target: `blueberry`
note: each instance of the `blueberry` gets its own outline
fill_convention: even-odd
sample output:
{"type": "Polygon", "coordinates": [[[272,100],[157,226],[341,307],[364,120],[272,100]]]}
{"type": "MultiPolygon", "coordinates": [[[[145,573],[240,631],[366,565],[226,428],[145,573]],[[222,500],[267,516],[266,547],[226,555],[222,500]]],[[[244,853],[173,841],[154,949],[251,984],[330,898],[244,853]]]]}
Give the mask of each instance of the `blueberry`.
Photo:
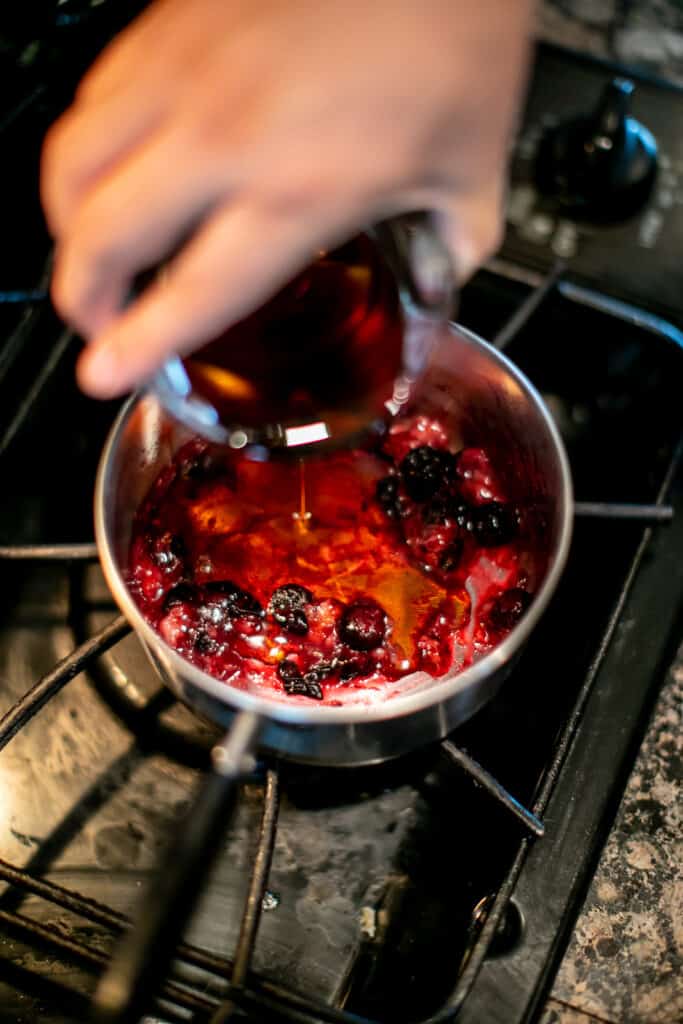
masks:
{"type": "Polygon", "coordinates": [[[201,630],[197,635],[194,642],[194,649],[201,654],[209,654],[213,653],[217,650],[218,646],[215,640],[210,637],[205,631],[201,630]]]}
{"type": "Polygon", "coordinates": [[[287,631],[299,635],[305,635],[309,629],[309,625],[307,617],[304,611],[300,609],[293,609],[285,613],[277,616],[276,621],[287,631]]]}
{"type": "Polygon", "coordinates": [[[224,598],[230,603],[237,599],[242,592],[241,588],[231,580],[220,580],[216,581],[210,581],[204,584],[204,590],[211,595],[219,595],[224,598]]]}
{"type": "Polygon", "coordinates": [[[501,546],[512,541],[517,532],[517,520],[513,510],[510,506],[497,502],[491,502],[478,507],[474,512],[474,533],[478,543],[482,546],[487,547],[501,546]]]}
{"type": "Polygon", "coordinates": [[[454,478],[457,460],[453,454],[447,451],[424,445],[413,449],[405,456],[400,465],[400,470],[407,493],[414,501],[423,502],[428,500],[434,496],[444,483],[454,478]]]}
{"type": "Polygon", "coordinates": [[[205,584],[203,588],[204,593],[210,603],[217,604],[223,608],[227,614],[233,617],[244,616],[263,616],[263,609],[259,601],[252,595],[238,586],[232,580],[222,580],[220,581],[211,581],[205,584]]]}
{"type": "Polygon", "coordinates": [[[248,592],[243,590],[234,601],[232,606],[236,615],[263,617],[264,613],[262,605],[253,595],[248,592]]]}
{"type": "Polygon", "coordinates": [[[399,516],[398,498],[399,480],[397,476],[388,476],[379,480],[376,485],[376,498],[388,516],[393,518],[399,516]]]}
{"type": "Polygon", "coordinates": [[[168,590],[163,603],[163,609],[164,615],[173,607],[180,604],[195,604],[198,598],[198,590],[196,586],[183,580],[168,590]]]}
{"type": "Polygon", "coordinates": [[[152,550],[154,561],[164,571],[169,573],[175,571],[180,565],[187,554],[187,549],[182,537],[167,530],[154,540],[152,550]]]}
{"type": "Polygon", "coordinates": [[[439,557],[438,564],[440,569],[445,572],[451,572],[458,568],[461,561],[464,549],[464,542],[457,537],[451,544],[442,551],[439,557]]]}
{"type": "Polygon", "coordinates": [[[233,484],[227,466],[221,463],[211,451],[207,450],[199,455],[185,466],[182,475],[186,478],[198,482],[207,482],[216,479],[222,479],[225,483],[233,484]]]}
{"type": "Polygon", "coordinates": [[[313,667],[309,668],[303,677],[306,682],[311,683],[317,683],[326,678],[335,670],[333,664],[327,663],[319,663],[313,667]]]}
{"type": "Polygon", "coordinates": [[[313,594],[306,588],[298,584],[292,583],[287,583],[275,589],[272,594],[268,607],[269,613],[275,615],[276,612],[294,609],[301,609],[307,604],[312,602],[313,598],[313,594]]]}
{"type": "Polygon", "coordinates": [[[272,594],[268,607],[268,611],[273,617],[277,623],[289,631],[301,635],[307,634],[309,626],[308,621],[303,608],[313,600],[313,594],[306,588],[297,584],[289,583],[277,588],[272,594]]]}
{"type": "Polygon", "coordinates": [[[489,624],[497,631],[511,630],[520,619],[531,603],[531,596],[527,591],[516,587],[506,591],[497,597],[493,602],[488,613],[489,624]]]}
{"type": "Polygon", "coordinates": [[[368,658],[342,658],[335,659],[334,665],[335,669],[339,674],[340,680],[344,681],[370,674],[372,670],[372,664],[368,658]]]}
{"type": "Polygon", "coordinates": [[[300,671],[295,662],[287,660],[282,660],[277,667],[277,673],[283,684],[287,684],[296,680],[302,678],[300,671]]]}
{"type": "Polygon", "coordinates": [[[308,697],[312,699],[321,700],[323,695],[318,679],[309,678],[310,673],[302,676],[297,665],[293,661],[284,660],[278,665],[277,672],[285,691],[289,695],[299,695],[308,697]]]}
{"type": "Polygon", "coordinates": [[[339,634],[341,641],[356,651],[369,651],[379,646],[385,638],[387,625],[385,613],[380,606],[370,601],[363,601],[351,605],[343,611],[339,624],[339,634]]]}

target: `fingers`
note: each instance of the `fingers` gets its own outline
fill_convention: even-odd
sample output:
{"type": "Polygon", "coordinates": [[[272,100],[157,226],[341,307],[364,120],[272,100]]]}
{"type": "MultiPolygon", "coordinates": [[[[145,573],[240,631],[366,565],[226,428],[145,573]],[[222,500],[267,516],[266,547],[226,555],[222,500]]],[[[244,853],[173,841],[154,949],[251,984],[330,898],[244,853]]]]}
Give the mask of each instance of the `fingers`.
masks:
{"type": "MultiPolygon", "coordinates": [[[[182,148],[182,141],[176,132],[164,132],[156,135],[99,181],[77,208],[59,244],[52,286],[53,301],[60,314],[88,338],[100,332],[119,311],[127,298],[134,275],[169,255],[218,199],[219,188],[208,181],[203,165],[194,162],[182,148]]],[[[221,181],[221,193],[227,192],[221,181]]]]}
{"type": "Polygon", "coordinates": [[[462,284],[489,258],[494,254],[501,244],[503,229],[503,184],[502,175],[485,188],[477,189],[473,194],[453,195],[443,198],[435,204],[440,232],[452,256],[457,281],[462,284]]]}
{"type": "Polygon", "coordinates": [[[85,192],[103,174],[156,131],[175,106],[184,80],[178,69],[196,63],[195,52],[200,34],[196,16],[182,6],[169,21],[169,4],[167,0],[152,6],[110,44],[88,72],[79,87],[74,104],[52,127],[46,137],[41,160],[41,196],[51,232],[58,238],[63,234],[85,192]]]}
{"type": "Polygon", "coordinates": [[[84,112],[75,108],[64,115],[49,131],[44,144],[41,160],[41,198],[52,237],[60,238],[67,230],[85,192],[95,181],[153,133],[159,126],[165,114],[164,106],[159,102],[142,100],[131,109],[123,96],[114,95],[104,102],[90,104],[84,112]]]}
{"type": "Polygon", "coordinates": [[[344,225],[354,223],[352,218],[343,217],[333,220],[314,211],[274,213],[266,208],[244,203],[215,214],[188,244],[163,280],[153,285],[92,344],[83,351],[78,368],[79,382],[85,391],[99,397],[114,397],[150,375],[171,353],[184,353],[210,339],[254,309],[311,260],[317,248],[340,241],[344,225]]]}

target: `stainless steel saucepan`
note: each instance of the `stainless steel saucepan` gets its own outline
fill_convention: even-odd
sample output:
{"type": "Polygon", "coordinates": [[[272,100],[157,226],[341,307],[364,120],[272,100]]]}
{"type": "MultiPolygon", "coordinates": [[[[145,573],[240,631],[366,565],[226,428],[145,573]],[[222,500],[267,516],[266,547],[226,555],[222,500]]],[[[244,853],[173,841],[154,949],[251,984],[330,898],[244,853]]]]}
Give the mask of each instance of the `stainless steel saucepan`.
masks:
{"type": "Polygon", "coordinates": [[[383,761],[444,737],[494,696],[549,602],[566,560],[573,516],[571,480],[563,445],[544,403],[529,382],[504,356],[471,333],[454,325],[444,326],[432,351],[429,367],[411,400],[412,410],[437,417],[463,445],[483,446],[501,471],[509,499],[523,508],[520,547],[534,597],[521,621],[498,647],[462,672],[434,678],[420,672],[387,687],[383,700],[356,690],[340,707],[257,694],[214,680],[171,649],[142,616],[125,583],[132,519],[151,483],[191,434],[168,416],[153,396],[134,397],[124,408],[112,430],[100,463],[95,500],[96,537],[104,573],[117,603],[137,633],[162,680],[185,704],[230,730],[214,752],[214,770],[145,902],[137,925],[126,938],[98,990],[96,1002],[102,1016],[110,1020],[136,1019],[152,986],[172,954],[174,944],[189,915],[199,883],[224,831],[228,810],[249,755],[256,746],[284,757],[317,764],[356,765],[383,761]]]}

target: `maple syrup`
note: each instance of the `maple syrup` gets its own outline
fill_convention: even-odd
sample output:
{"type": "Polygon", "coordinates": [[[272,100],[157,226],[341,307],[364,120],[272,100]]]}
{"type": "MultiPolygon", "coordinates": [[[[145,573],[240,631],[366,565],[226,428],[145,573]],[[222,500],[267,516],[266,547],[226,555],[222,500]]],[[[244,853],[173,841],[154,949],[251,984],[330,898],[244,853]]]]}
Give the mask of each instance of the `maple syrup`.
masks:
{"type": "Polygon", "coordinates": [[[364,431],[386,418],[386,403],[391,400],[397,380],[401,379],[403,354],[403,317],[396,280],[375,243],[363,234],[335,251],[323,254],[268,302],[183,361],[194,393],[209,403],[230,433],[246,427],[250,438],[255,430],[267,446],[289,448],[321,441],[344,441],[361,435],[364,431]]]}

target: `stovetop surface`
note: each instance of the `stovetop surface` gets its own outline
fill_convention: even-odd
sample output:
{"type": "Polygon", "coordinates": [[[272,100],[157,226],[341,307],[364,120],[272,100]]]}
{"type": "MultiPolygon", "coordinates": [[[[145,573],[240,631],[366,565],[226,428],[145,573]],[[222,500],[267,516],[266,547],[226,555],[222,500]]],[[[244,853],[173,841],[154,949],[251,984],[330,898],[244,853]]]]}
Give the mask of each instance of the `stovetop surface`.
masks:
{"type": "MultiPolygon", "coordinates": [[[[521,826],[435,747],[377,768],[339,771],[281,766],[283,797],[275,853],[253,966],[258,975],[383,1021],[411,1021],[437,1011],[453,988],[473,939],[472,912],[500,886],[519,850],[521,826]]],[[[216,732],[170,698],[152,675],[135,637],[127,637],[54,697],[0,754],[0,858],[131,915],[171,833],[187,808],[216,732]]],[[[554,288],[518,332],[507,352],[538,387],[553,412],[567,446],[578,500],[646,503],[656,501],[680,439],[680,352],[661,336],[580,305],[554,288]]],[[[94,403],[77,392],[72,371],[79,343],[64,333],[45,302],[0,305],[0,451],[4,483],[0,522],[0,545],[91,540],[92,490],[96,463],[118,403],[94,403]]],[[[643,524],[577,519],[569,564],[550,608],[500,695],[452,737],[524,803],[533,804],[643,537],[643,524]]],[[[4,562],[0,596],[0,711],[6,710],[78,643],[113,618],[116,611],[97,565],[4,562]]],[[[61,928],[64,935],[106,951],[112,942],[106,930],[73,918],[49,903],[8,886],[0,895],[0,1021],[72,1022],[83,1018],[83,1005],[66,991],[91,992],[94,974],[3,928],[2,914],[18,911],[61,928]]],[[[191,930],[192,941],[229,957],[236,943],[261,805],[261,777],[248,784],[191,930]]],[[[35,140],[5,172],[6,193],[18,197],[7,229],[17,256],[0,258],[0,285],[6,289],[39,288],[44,280],[49,245],[37,210],[35,140]]],[[[494,337],[531,293],[530,285],[488,270],[479,273],[462,295],[460,320],[485,337],[494,337]]],[[[54,100],[37,102],[35,124],[48,123],[54,100]]]]}

